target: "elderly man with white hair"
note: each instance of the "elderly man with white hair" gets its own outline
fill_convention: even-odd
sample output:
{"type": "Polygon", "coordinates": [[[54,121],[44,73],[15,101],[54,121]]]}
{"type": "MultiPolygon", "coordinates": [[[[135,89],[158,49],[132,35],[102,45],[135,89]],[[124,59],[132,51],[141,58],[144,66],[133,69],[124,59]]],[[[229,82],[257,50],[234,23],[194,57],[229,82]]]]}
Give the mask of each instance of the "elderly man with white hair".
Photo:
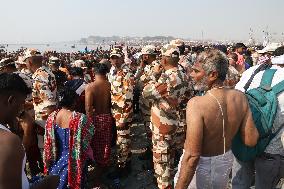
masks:
{"type": "Polygon", "coordinates": [[[210,49],[199,54],[192,68],[191,76],[195,83],[195,87],[206,91],[205,95],[194,97],[188,101],[186,112],[186,120],[187,126],[184,150],[179,166],[179,170],[175,177],[176,185],[176,189],[223,189],[227,188],[230,173],[233,163],[233,155],[231,149],[232,139],[240,128],[242,133],[242,138],[246,145],[253,146],[257,143],[258,134],[253,122],[252,118],[246,98],[241,92],[228,88],[223,84],[227,74],[228,68],[228,60],[225,54],[218,50],[210,49]]]}

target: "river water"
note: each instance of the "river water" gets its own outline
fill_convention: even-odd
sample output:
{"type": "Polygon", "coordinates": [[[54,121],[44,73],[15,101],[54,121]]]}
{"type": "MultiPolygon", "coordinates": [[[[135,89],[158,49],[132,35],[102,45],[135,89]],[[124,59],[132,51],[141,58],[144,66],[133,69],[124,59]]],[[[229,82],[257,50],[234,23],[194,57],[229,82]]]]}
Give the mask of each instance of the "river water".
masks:
{"type": "MultiPolygon", "coordinates": [[[[54,44],[10,44],[0,45],[0,47],[4,46],[6,51],[11,52],[15,51],[23,47],[26,48],[33,48],[37,49],[42,52],[47,51],[68,52],[72,52],[85,51],[86,46],[88,49],[89,50],[93,50],[97,49],[99,45],[87,45],[79,44],[73,45],[75,44],[60,43],[56,43],[54,44]]],[[[111,47],[108,45],[102,45],[102,48],[104,49],[108,49],[111,47]]]]}

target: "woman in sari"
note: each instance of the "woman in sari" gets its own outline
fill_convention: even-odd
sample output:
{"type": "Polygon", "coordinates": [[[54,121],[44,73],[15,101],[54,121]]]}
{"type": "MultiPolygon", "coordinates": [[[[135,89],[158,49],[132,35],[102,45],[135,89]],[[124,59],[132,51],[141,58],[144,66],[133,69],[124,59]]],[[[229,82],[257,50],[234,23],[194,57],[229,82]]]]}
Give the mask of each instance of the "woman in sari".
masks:
{"type": "Polygon", "coordinates": [[[91,150],[90,145],[94,135],[94,127],[90,118],[89,119],[83,114],[74,111],[76,106],[76,102],[79,96],[73,88],[69,86],[66,82],[64,89],[59,93],[59,109],[49,115],[45,128],[44,147],[44,170],[45,174],[54,175],[60,175],[60,183],[58,187],[60,189],[70,188],[74,189],[85,188],[84,185],[86,177],[83,173],[87,173],[87,160],[93,155],[89,155],[91,150]]]}

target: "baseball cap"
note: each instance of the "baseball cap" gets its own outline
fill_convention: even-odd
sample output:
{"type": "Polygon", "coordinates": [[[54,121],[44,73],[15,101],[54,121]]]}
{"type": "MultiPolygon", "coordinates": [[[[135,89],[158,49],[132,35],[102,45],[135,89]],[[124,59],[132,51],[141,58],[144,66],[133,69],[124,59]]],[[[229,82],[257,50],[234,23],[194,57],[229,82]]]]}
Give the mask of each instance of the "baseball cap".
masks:
{"type": "Polygon", "coordinates": [[[59,60],[57,57],[53,56],[52,55],[49,59],[49,64],[54,64],[58,62],[59,60]]]}
{"type": "Polygon", "coordinates": [[[184,41],[181,39],[174,39],[176,40],[172,40],[170,43],[171,45],[175,45],[175,46],[179,47],[184,45],[184,41]]]}
{"type": "Polygon", "coordinates": [[[261,50],[256,51],[260,54],[262,54],[270,52],[270,53],[274,52],[277,48],[281,46],[281,44],[277,43],[271,43],[269,44],[264,48],[261,50]]]}
{"type": "Polygon", "coordinates": [[[175,45],[168,44],[166,45],[161,48],[161,52],[162,56],[173,57],[179,57],[180,53],[179,48],[175,45]]]}
{"type": "Polygon", "coordinates": [[[144,55],[142,54],[146,55],[150,55],[148,54],[153,55],[157,54],[155,47],[156,46],[150,45],[146,45],[148,46],[144,46],[142,49],[141,54],[144,55]]]}
{"type": "Polygon", "coordinates": [[[42,56],[40,52],[36,49],[26,49],[24,52],[23,61],[24,61],[29,58],[31,57],[38,56],[42,56]]]}
{"type": "Polygon", "coordinates": [[[86,68],[85,62],[82,60],[77,60],[73,63],[73,67],[86,68]]]}
{"type": "Polygon", "coordinates": [[[115,56],[122,57],[123,55],[123,53],[121,49],[119,48],[113,48],[110,54],[110,57],[115,56]]]}
{"type": "Polygon", "coordinates": [[[279,65],[284,64],[284,46],[280,46],[282,47],[278,47],[273,53],[274,56],[271,60],[272,64],[279,65]]]}

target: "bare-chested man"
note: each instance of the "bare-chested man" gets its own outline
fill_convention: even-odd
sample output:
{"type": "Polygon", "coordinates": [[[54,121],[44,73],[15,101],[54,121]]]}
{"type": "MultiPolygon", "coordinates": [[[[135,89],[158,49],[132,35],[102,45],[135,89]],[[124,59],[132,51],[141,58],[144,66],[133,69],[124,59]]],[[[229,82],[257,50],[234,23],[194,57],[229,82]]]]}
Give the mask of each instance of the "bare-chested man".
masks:
{"type": "Polygon", "coordinates": [[[92,117],[96,115],[103,114],[110,114],[111,112],[110,94],[111,86],[106,76],[107,72],[108,74],[108,69],[107,65],[103,64],[96,64],[94,70],[94,71],[96,75],[96,80],[88,85],[86,89],[86,95],[85,93],[86,99],[86,111],[87,115],[92,117]]]}
{"type": "Polygon", "coordinates": [[[184,147],[184,152],[179,167],[179,171],[176,176],[177,181],[176,185],[176,189],[180,189],[188,188],[203,188],[201,189],[212,188],[225,189],[227,185],[233,161],[233,155],[231,151],[231,143],[233,138],[239,129],[241,129],[242,137],[245,144],[249,146],[256,145],[258,138],[258,133],[253,121],[246,97],[242,93],[232,89],[225,88],[222,83],[225,80],[228,68],[228,60],[225,55],[220,51],[211,49],[202,53],[198,56],[197,60],[192,68],[191,76],[195,82],[195,86],[200,89],[201,88],[207,91],[204,96],[195,97],[190,100],[187,105],[187,113],[186,117],[187,121],[186,141],[184,147]]]}
{"type": "Polygon", "coordinates": [[[89,84],[85,90],[85,100],[86,114],[94,119],[95,132],[94,141],[94,146],[93,148],[95,161],[97,162],[98,167],[101,171],[109,164],[111,149],[112,130],[113,118],[111,112],[111,96],[110,89],[111,91],[111,86],[107,79],[106,75],[109,69],[106,64],[96,64],[94,71],[95,75],[95,81],[89,84]]]}

